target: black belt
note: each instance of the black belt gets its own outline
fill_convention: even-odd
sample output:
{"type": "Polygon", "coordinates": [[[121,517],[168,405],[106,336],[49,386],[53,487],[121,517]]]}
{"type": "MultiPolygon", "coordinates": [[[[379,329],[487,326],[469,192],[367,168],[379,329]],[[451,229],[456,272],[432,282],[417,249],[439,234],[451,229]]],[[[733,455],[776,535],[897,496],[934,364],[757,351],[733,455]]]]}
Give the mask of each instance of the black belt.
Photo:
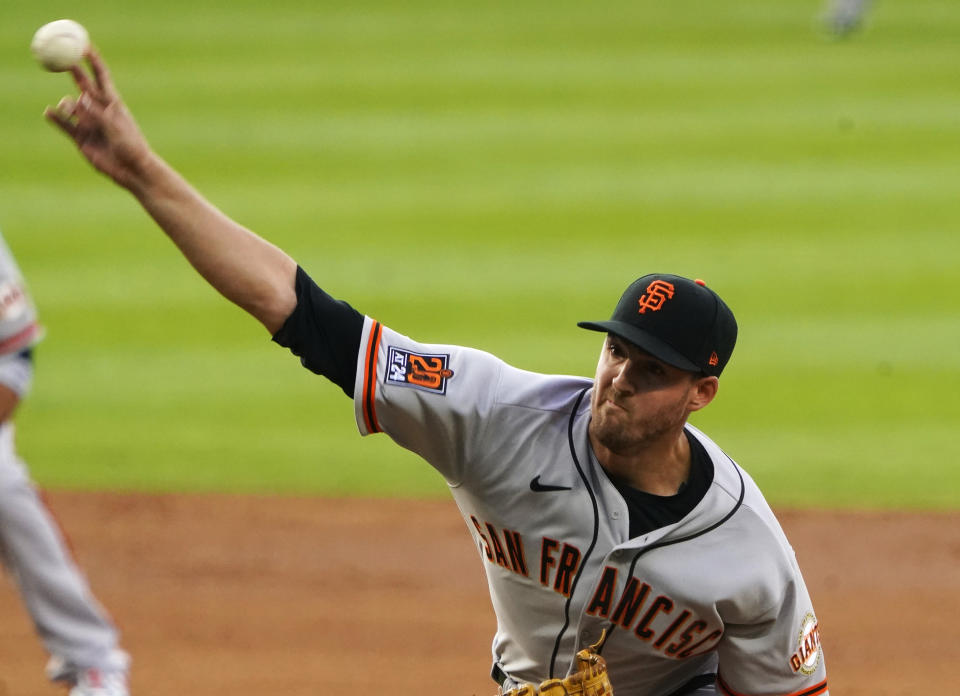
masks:
{"type": "Polygon", "coordinates": [[[691,679],[678,689],[670,693],[668,696],[683,696],[691,693],[702,687],[712,685],[716,682],[717,674],[713,673],[709,673],[699,675],[691,679]]]}

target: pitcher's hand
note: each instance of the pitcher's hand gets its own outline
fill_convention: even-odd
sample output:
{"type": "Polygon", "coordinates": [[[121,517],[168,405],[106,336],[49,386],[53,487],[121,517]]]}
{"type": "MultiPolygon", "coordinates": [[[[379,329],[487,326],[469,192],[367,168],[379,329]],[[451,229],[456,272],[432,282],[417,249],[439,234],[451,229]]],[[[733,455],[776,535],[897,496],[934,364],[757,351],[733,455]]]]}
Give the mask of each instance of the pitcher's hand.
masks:
{"type": "Polygon", "coordinates": [[[55,108],[46,107],[44,116],[66,133],[75,143],[82,154],[96,169],[110,177],[123,187],[132,190],[137,188],[153,155],[147,142],[114,86],[107,67],[92,45],[85,54],[92,76],[80,64],[70,69],[80,93],[78,97],[64,96],[55,108]]]}

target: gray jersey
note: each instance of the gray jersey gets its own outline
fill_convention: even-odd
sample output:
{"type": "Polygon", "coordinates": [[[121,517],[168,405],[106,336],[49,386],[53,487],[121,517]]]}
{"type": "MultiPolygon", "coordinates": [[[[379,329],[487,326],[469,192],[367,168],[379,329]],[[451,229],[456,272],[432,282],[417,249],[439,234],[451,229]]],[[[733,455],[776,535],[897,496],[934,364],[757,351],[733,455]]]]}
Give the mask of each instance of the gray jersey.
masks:
{"type": "Polygon", "coordinates": [[[617,694],[664,696],[675,693],[776,694],[828,694],[817,620],[795,556],[778,522],[752,479],[697,428],[686,427],[705,449],[714,468],[713,483],[700,503],[682,521],[630,539],[627,505],[593,455],[587,434],[592,379],[544,375],[516,369],[487,353],[463,347],[417,343],[367,318],[361,343],[355,390],[355,413],[361,433],[384,432],[401,445],[421,455],[445,478],[479,550],[498,624],[493,644],[494,671],[506,677],[505,688],[568,674],[576,651],[596,641],[605,627],[609,636],[602,650],[617,694]]]}

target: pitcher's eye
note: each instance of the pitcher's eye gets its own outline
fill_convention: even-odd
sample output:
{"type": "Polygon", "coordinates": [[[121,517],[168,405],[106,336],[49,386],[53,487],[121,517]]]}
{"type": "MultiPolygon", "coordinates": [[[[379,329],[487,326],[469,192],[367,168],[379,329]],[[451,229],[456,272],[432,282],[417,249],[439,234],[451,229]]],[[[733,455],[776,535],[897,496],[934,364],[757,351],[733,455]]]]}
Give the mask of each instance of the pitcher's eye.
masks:
{"type": "Polygon", "coordinates": [[[644,370],[648,373],[655,376],[659,377],[663,377],[666,373],[664,367],[660,363],[649,361],[644,364],[644,370]]]}

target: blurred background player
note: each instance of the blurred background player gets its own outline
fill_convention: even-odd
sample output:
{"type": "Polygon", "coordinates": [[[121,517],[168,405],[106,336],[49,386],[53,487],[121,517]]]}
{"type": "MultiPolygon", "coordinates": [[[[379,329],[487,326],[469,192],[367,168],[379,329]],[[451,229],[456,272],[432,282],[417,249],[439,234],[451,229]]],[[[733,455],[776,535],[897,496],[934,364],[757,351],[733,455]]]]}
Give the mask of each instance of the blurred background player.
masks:
{"type": "Polygon", "coordinates": [[[826,0],[821,17],[822,26],[829,34],[839,37],[847,36],[861,27],[865,16],[871,5],[871,0],[826,0]]]}
{"type": "Polygon", "coordinates": [[[127,676],[129,658],[118,646],[118,633],[112,622],[92,594],[86,581],[67,550],[61,533],[35,488],[24,465],[15,452],[13,415],[19,403],[29,390],[33,371],[32,348],[41,337],[36,311],[14,257],[0,234],[0,559],[17,586],[38,634],[51,657],[46,672],[50,679],[70,686],[70,696],[124,696],[128,695],[127,676]]]}

